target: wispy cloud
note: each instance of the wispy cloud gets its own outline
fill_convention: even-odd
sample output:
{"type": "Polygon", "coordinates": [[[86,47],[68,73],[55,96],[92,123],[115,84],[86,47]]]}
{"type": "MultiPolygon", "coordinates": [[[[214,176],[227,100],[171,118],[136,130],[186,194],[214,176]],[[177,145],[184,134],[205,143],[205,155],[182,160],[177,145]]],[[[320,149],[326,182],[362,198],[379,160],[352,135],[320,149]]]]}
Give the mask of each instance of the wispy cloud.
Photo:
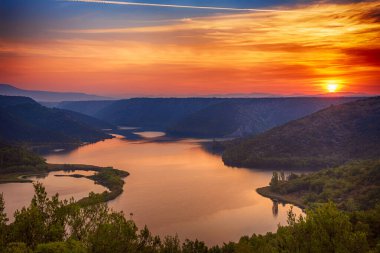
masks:
{"type": "Polygon", "coordinates": [[[232,11],[238,11],[261,12],[293,12],[293,10],[273,9],[250,8],[235,8],[227,7],[205,6],[185,5],[171,4],[167,4],[149,3],[139,2],[119,1],[97,0],[59,0],[57,1],[74,2],[97,3],[106,4],[119,5],[142,6],[153,7],[176,8],[194,9],[209,10],[232,11]]]}
{"type": "Polygon", "coordinates": [[[44,43],[0,44],[0,68],[3,73],[1,81],[13,83],[27,82],[72,85],[74,90],[79,84],[91,90],[96,84],[100,89],[109,89],[114,91],[138,93],[164,93],[174,95],[183,95],[191,92],[201,94],[245,92],[302,93],[321,93],[326,80],[336,80],[340,82],[345,91],[380,93],[380,77],[379,46],[380,24],[374,17],[380,1],[355,3],[306,5],[294,7],[295,12],[291,15],[281,12],[254,12],[232,13],[174,20],[154,26],[148,22],[135,27],[126,27],[119,23],[108,25],[99,20],[91,26],[86,26],[76,29],[56,30],[57,37],[44,43]]]}

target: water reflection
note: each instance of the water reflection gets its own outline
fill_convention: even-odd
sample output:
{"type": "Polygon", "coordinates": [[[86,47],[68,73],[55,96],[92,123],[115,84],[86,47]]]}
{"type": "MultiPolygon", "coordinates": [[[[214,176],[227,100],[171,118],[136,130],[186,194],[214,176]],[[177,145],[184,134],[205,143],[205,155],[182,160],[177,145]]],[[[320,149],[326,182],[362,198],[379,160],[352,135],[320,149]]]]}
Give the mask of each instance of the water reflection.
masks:
{"type": "MultiPolygon", "coordinates": [[[[27,178],[36,182],[37,181],[42,183],[46,189],[49,197],[59,192],[60,199],[69,199],[72,197],[77,200],[87,196],[92,191],[96,193],[100,193],[107,189],[100,185],[99,185],[88,179],[84,178],[80,178],[66,177],[68,175],[74,174],[91,175],[95,172],[78,170],[69,172],[61,171],[52,172],[48,174],[34,176],[27,178]],[[65,177],[57,177],[59,175],[65,175],[65,177]]],[[[0,193],[3,193],[6,206],[5,207],[5,211],[8,215],[9,220],[13,222],[13,215],[15,211],[29,205],[34,193],[33,185],[30,183],[9,183],[5,184],[0,184],[0,193]]]]}
{"type": "MultiPolygon", "coordinates": [[[[122,210],[127,215],[133,213],[133,218],[140,227],[147,224],[154,234],[166,235],[178,233],[180,238],[200,239],[205,241],[209,245],[238,240],[242,235],[250,235],[254,233],[263,233],[276,230],[278,223],[286,224],[286,215],[289,205],[278,206],[277,215],[273,216],[273,204],[271,200],[263,197],[256,193],[256,188],[267,185],[272,175],[272,171],[266,171],[230,168],[225,166],[219,156],[212,155],[204,151],[196,140],[183,140],[175,142],[162,142],[128,141],[116,135],[116,138],[81,147],[69,153],[52,154],[45,157],[52,163],[83,163],[104,166],[111,166],[131,172],[130,176],[126,178],[123,194],[115,200],[110,202],[110,206],[116,210],[122,210]]],[[[295,213],[301,213],[300,209],[294,207],[295,213]]]]}
{"type": "Polygon", "coordinates": [[[143,132],[133,132],[136,134],[144,138],[155,138],[165,136],[165,133],[163,132],[149,131],[145,131],[143,132]]]}
{"type": "Polygon", "coordinates": [[[276,200],[271,200],[273,201],[272,212],[274,217],[277,217],[278,215],[278,201],[276,200]]]}

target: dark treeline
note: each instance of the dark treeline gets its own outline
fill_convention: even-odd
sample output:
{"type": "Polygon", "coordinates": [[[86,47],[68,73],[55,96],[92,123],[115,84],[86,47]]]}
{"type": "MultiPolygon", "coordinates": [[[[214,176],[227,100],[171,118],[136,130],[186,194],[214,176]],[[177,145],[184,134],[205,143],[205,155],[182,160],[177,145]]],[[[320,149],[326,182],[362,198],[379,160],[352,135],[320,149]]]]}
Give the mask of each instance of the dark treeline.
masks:
{"type": "Polygon", "coordinates": [[[47,165],[44,158],[43,158],[23,147],[19,146],[14,146],[10,145],[0,142],[0,174],[13,173],[38,172],[47,172],[47,165]]]}
{"type": "Polygon", "coordinates": [[[270,183],[270,187],[266,187],[272,192],[287,196],[293,199],[298,199],[303,205],[307,206],[311,204],[322,203],[326,203],[329,201],[336,203],[339,209],[350,211],[365,210],[371,209],[380,203],[380,160],[369,160],[365,161],[357,161],[345,164],[339,167],[323,169],[317,172],[302,175],[292,174],[285,176],[283,172],[274,172],[273,176],[270,183]]]}
{"type": "MultiPolygon", "coordinates": [[[[187,240],[181,243],[177,236],[168,236],[161,238],[152,234],[146,226],[140,231],[132,220],[127,220],[123,213],[111,211],[105,203],[93,202],[98,204],[83,206],[79,205],[72,200],[59,200],[58,195],[48,198],[44,187],[37,183],[35,187],[35,194],[29,206],[15,212],[13,222],[9,224],[4,209],[5,205],[1,194],[0,197],[0,252],[35,252],[44,253],[73,252],[80,253],[89,252],[116,253],[120,252],[195,253],[264,252],[318,252],[322,253],[337,252],[379,252],[380,246],[378,234],[380,223],[380,206],[368,211],[348,213],[339,210],[334,204],[330,203],[308,211],[306,217],[297,217],[290,211],[288,215],[288,226],[279,226],[277,233],[269,233],[262,235],[243,236],[237,243],[231,242],[219,246],[207,247],[203,242],[187,240]]],[[[98,198],[99,195],[90,194],[89,198],[98,198]]]]}

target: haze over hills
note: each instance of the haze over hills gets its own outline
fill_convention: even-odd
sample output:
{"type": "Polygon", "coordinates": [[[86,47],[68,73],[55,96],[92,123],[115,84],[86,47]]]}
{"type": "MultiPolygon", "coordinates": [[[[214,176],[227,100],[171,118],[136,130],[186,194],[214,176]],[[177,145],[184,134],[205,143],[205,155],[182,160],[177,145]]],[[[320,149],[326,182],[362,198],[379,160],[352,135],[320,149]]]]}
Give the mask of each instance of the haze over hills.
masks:
{"type": "Polygon", "coordinates": [[[355,98],[234,98],[136,98],[114,101],[98,101],[62,102],[56,107],[83,113],[117,125],[140,127],[147,129],[166,131],[169,135],[184,137],[234,137],[260,133],[273,127],[304,116],[333,104],[339,104],[355,100],[355,98]]]}
{"type": "Polygon", "coordinates": [[[206,98],[132,98],[134,99],[120,100],[115,102],[105,107],[94,114],[95,117],[118,125],[133,126],[158,130],[164,130],[181,119],[211,105],[217,104],[225,99],[213,98],[210,99],[206,98]]]}
{"type": "Polygon", "coordinates": [[[37,101],[42,102],[52,102],[71,101],[94,100],[110,100],[114,98],[100,96],[87,94],[83,93],[69,92],[52,92],[48,91],[28,90],[20,89],[14,86],[7,84],[0,84],[0,95],[13,96],[22,96],[29,97],[37,101]]]}
{"type": "Polygon", "coordinates": [[[70,143],[93,142],[108,138],[111,138],[111,136],[103,132],[101,128],[110,128],[112,125],[86,115],[64,110],[47,108],[39,104],[30,98],[24,97],[0,96],[0,139],[7,142],[12,143],[40,144],[55,143],[70,143]]]}
{"type": "Polygon", "coordinates": [[[228,165],[239,167],[264,168],[277,168],[281,167],[296,168],[320,168],[338,165],[350,160],[361,159],[371,159],[378,158],[380,154],[380,97],[375,97],[344,104],[332,106],[300,119],[272,129],[260,135],[226,143],[226,149],[223,155],[223,161],[228,165]]]}
{"type": "Polygon", "coordinates": [[[168,132],[173,135],[203,137],[238,137],[261,133],[271,128],[302,117],[331,105],[344,103],[355,100],[355,98],[303,98],[271,98],[251,99],[247,98],[243,99],[229,99],[203,109],[196,112],[182,119],[168,128],[168,132]]]}
{"type": "Polygon", "coordinates": [[[97,100],[93,101],[64,101],[57,104],[53,107],[64,109],[65,109],[77,112],[91,116],[95,116],[95,114],[107,106],[110,105],[116,101],[113,100],[97,100]]]}

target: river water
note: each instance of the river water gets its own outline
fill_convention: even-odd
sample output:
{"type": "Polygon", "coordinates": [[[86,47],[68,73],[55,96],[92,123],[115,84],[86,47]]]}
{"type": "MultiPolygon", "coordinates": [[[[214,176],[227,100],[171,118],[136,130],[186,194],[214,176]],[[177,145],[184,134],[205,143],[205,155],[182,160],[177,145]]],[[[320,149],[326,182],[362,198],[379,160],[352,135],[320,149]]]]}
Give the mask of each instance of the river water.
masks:
{"type": "MultiPolygon", "coordinates": [[[[219,244],[230,241],[237,241],[242,235],[260,234],[276,230],[279,223],[286,224],[286,217],[291,205],[274,205],[271,200],[263,197],[256,193],[256,188],[268,185],[273,172],[260,170],[235,168],[225,166],[219,156],[208,153],[200,145],[199,140],[189,139],[167,142],[150,142],[149,138],[155,138],[164,135],[158,132],[140,132],[145,140],[129,141],[119,136],[115,138],[84,146],[67,153],[55,153],[45,156],[49,163],[74,163],[109,166],[130,172],[130,176],[125,179],[124,191],[122,195],[108,204],[116,211],[123,211],[128,218],[133,212],[133,218],[139,227],[147,225],[153,234],[164,235],[178,235],[181,240],[186,238],[203,240],[209,245],[219,244]]],[[[56,192],[66,198],[73,196],[77,199],[82,197],[90,191],[101,192],[104,188],[85,178],[55,177],[52,173],[47,177],[39,180],[45,184],[48,192],[52,194],[56,192]]],[[[29,202],[32,195],[32,184],[2,184],[0,188],[0,192],[4,192],[7,208],[9,214],[29,202]]],[[[298,215],[302,212],[299,208],[293,207],[294,212],[298,215]]]]}

